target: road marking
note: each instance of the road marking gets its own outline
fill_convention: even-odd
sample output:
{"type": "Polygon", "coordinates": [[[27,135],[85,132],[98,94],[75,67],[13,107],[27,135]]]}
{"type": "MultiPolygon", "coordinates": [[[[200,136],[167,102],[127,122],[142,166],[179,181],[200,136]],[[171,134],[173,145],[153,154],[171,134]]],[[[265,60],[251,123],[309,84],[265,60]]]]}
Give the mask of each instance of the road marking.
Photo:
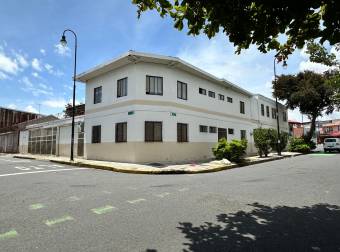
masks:
{"type": "Polygon", "coordinates": [[[14,160],[4,159],[0,159],[0,161],[10,162],[15,163],[28,163],[32,161],[26,160],[28,161],[18,160],[14,160]]]}
{"type": "Polygon", "coordinates": [[[66,215],[62,217],[61,218],[49,220],[45,221],[45,224],[50,227],[51,226],[62,223],[68,221],[74,220],[74,218],[72,216],[66,215]]]}
{"type": "Polygon", "coordinates": [[[32,210],[36,210],[41,209],[47,207],[43,204],[39,203],[35,204],[33,204],[29,206],[29,209],[32,210]]]}
{"type": "Polygon", "coordinates": [[[18,169],[24,171],[28,170],[32,170],[28,167],[20,166],[16,166],[13,168],[18,169]]]}
{"type": "Polygon", "coordinates": [[[96,208],[91,209],[92,212],[99,215],[104,214],[110,212],[111,212],[116,209],[116,207],[108,205],[107,206],[96,208]]]}
{"type": "Polygon", "coordinates": [[[82,200],[78,197],[76,196],[71,196],[67,198],[67,201],[72,201],[70,202],[82,200]]]}
{"type": "Polygon", "coordinates": [[[102,191],[103,193],[108,194],[112,194],[112,192],[108,191],[102,191]]]}
{"type": "Polygon", "coordinates": [[[58,172],[61,171],[72,171],[81,170],[90,169],[88,168],[70,168],[68,169],[64,169],[50,170],[36,171],[28,172],[16,173],[4,174],[0,174],[0,177],[14,176],[19,175],[31,174],[40,173],[58,172]]]}
{"type": "Polygon", "coordinates": [[[187,191],[190,189],[188,188],[181,188],[177,190],[181,192],[187,191]]]}
{"type": "Polygon", "coordinates": [[[146,201],[146,199],[140,198],[139,199],[128,201],[127,202],[131,204],[140,203],[138,202],[146,201]]]}
{"type": "Polygon", "coordinates": [[[13,229],[14,230],[11,230],[5,233],[1,234],[0,235],[0,240],[3,240],[16,237],[17,235],[18,237],[18,235],[17,231],[13,229]]]}
{"type": "Polygon", "coordinates": [[[61,168],[64,166],[56,165],[49,165],[41,164],[43,165],[31,166],[16,166],[13,168],[25,171],[32,170],[39,170],[46,169],[43,167],[52,168],[61,168]]]}
{"type": "Polygon", "coordinates": [[[330,153],[312,153],[314,154],[310,154],[308,155],[315,156],[334,156],[337,154],[332,153],[334,154],[330,153]]]}
{"type": "Polygon", "coordinates": [[[163,198],[171,194],[169,192],[165,192],[163,193],[154,195],[157,197],[163,198]]]}
{"type": "Polygon", "coordinates": [[[127,187],[127,189],[133,190],[137,190],[137,187],[127,187]]]}

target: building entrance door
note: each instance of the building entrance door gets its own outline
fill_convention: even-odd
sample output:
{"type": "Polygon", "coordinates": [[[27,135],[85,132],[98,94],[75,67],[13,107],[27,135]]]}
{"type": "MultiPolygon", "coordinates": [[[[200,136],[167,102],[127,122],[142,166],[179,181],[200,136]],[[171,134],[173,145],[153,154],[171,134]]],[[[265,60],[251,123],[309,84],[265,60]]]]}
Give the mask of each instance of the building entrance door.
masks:
{"type": "Polygon", "coordinates": [[[219,141],[222,137],[223,138],[227,139],[227,129],[225,128],[218,128],[218,139],[219,141]]]}

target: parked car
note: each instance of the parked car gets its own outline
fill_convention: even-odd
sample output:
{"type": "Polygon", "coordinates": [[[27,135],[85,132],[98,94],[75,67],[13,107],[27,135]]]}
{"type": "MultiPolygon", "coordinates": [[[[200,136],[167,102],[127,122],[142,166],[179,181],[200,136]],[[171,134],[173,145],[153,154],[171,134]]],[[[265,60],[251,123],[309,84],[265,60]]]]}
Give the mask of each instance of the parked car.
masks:
{"type": "Polygon", "coordinates": [[[340,138],[325,138],[324,140],[323,149],[324,147],[324,152],[331,151],[335,151],[333,150],[340,152],[340,138]]]}

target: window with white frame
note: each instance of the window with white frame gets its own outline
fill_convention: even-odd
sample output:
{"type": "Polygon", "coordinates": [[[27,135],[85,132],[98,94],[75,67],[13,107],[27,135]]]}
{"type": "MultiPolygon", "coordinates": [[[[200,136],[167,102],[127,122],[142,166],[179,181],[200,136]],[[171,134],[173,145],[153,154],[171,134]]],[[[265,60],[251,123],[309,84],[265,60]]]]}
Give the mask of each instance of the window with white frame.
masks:
{"type": "Polygon", "coordinates": [[[245,103],[242,101],[240,101],[240,112],[241,114],[245,114],[245,103]]]}
{"type": "Polygon", "coordinates": [[[177,142],[188,142],[188,124],[182,123],[177,123],[177,142]]]}
{"type": "Polygon", "coordinates": [[[185,100],[187,100],[187,84],[180,81],[177,81],[177,98],[185,100]]]}
{"type": "Polygon", "coordinates": [[[246,134],[246,130],[240,130],[241,141],[242,140],[246,140],[247,139],[246,134]]]}
{"type": "Polygon", "coordinates": [[[206,95],[206,89],[200,88],[199,89],[199,93],[203,95],[206,95]]]}
{"type": "Polygon", "coordinates": [[[94,104],[97,104],[102,102],[102,86],[101,86],[94,88],[94,104]]]}
{"type": "Polygon", "coordinates": [[[162,140],[162,122],[158,121],[145,121],[145,142],[161,142],[162,140]]]}
{"type": "Polygon", "coordinates": [[[208,126],[203,125],[199,125],[199,131],[202,133],[207,133],[208,131],[208,126]]]}
{"type": "Polygon", "coordinates": [[[126,77],[124,78],[123,78],[117,81],[117,98],[125,96],[127,96],[127,92],[128,78],[126,77]]]}
{"type": "Polygon", "coordinates": [[[97,126],[92,126],[92,143],[101,143],[101,125],[95,125],[97,126]]]}
{"type": "Polygon", "coordinates": [[[264,116],[265,114],[264,108],[264,104],[261,104],[261,115],[264,116]]]}
{"type": "Polygon", "coordinates": [[[115,141],[118,142],[127,142],[127,122],[122,122],[120,123],[116,123],[115,132],[115,141]]]}
{"type": "Polygon", "coordinates": [[[208,91],[208,96],[212,98],[215,98],[215,92],[211,91],[208,91]]]}
{"type": "Polygon", "coordinates": [[[163,95],[163,77],[153,76],[148,76],[147,74],[146,79],[146,94],[151,95],[163,95]]]}

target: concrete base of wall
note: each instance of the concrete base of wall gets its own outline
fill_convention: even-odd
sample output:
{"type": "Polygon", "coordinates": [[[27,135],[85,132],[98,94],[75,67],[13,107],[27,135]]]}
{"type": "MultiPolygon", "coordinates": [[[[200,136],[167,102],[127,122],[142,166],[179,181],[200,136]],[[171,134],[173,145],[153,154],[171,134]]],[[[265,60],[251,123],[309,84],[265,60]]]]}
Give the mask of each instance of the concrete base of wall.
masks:
{"type": "Polygon", "coordinates": [[[178,162],[198,160],[205,160],[213,158],[212,148],[216,143],[196,142],[183,143],[171,142],[150,143],[140,142],[129,142],[127,143],[110,143],[90,144],[86,144],[87,159],[96,160],[100,160],[122,162],[140,163],[159,162],[178,162]]]}

